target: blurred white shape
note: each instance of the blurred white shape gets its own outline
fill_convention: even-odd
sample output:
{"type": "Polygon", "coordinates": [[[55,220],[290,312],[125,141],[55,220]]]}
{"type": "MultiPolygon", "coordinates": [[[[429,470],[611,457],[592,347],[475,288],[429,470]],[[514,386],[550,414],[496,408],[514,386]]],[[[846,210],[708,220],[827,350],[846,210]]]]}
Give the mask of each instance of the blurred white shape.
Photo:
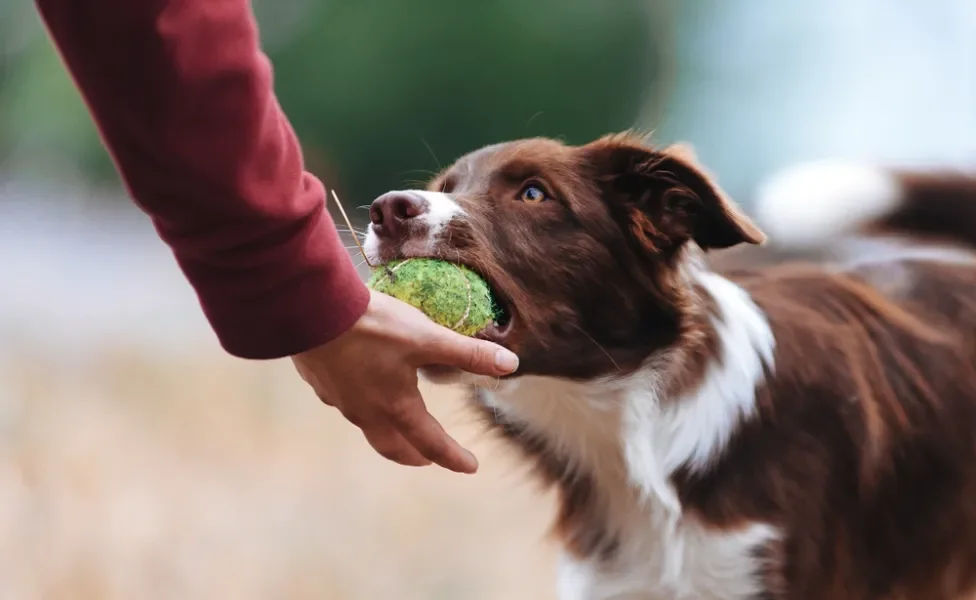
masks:
{"type": "Polygon", "coordinates": [[[663,137],[690,140],[724,186],[748,205],[754,185],[767,173],[797,162],[832,157],[907,166],[967,166],[976,164],[976,4],[970,0],[822,0],[818,2],[781,2],[777,0],[748,0],[729,2],[709,1],[684,4],[679,18],[677,80],[666,124],[659,129],[663,137]]]}
{"type": "Polygon", "coordinates": [[[794,248],[819,246],[834,236],[847,234],[864,224],[886,214],[898,206],[902,193],[898,181],[887,170],[876,166],[833,160],[823,160],[797,165],[776,173],[760,185],[753,208],[757,225],[775,242],[787,243],[794,248]]]}

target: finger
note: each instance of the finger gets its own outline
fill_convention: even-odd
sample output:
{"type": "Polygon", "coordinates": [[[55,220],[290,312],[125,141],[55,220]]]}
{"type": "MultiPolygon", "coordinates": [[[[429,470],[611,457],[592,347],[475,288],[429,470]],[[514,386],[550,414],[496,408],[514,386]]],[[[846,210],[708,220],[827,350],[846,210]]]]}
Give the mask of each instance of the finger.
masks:
{"type": "Polygon", "coordinates": [[[440,328],[439,332],[422,345],[423,353],[420,357],[425,365],[431,364],[455,367],[474,374],[495,377],[510,374],[518,368],[519,360],[517,355],[503,347],[487,341],[468,337],[444,328],[440,328]]]}
{"type": "MultiPolygon", "coordinates": [[[[335,397],[334,395],[324,391],[314,389],[315,394],[322,403],[326,405],[334,408],[338,408],[333,398],[335,397]]],[[[360,424],[355,422],[346,415],[347,420],[358,426],[360,424]]]]}
{"type": "Polygon", "coordinates": [[[475,456],[450,437],[440,424],[427,410],[418,392],[414,395],[393,405],[391,415],[392,421],[404,439],[414,447],[425,458],[447,469],[461,473],[473,473],[477,471],[478,462],[475,456]]]}
{"type": "Polygon", "coordinates": [[[378,454],[389,460],[405,466],[427,466],[432,463],[406,441],[400,433],[391,425],[386,424],[380,426],[364,427],[362,431],[368,442],[378,454]]]}

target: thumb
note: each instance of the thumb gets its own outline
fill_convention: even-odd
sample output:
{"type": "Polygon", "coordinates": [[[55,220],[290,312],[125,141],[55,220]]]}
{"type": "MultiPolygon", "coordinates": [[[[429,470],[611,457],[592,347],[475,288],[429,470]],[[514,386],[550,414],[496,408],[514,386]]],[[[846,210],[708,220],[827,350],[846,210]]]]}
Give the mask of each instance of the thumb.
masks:
{"type": "Polygon", "coordinates": [[[443,327],[440,332],[427,344],[422,359],[427,363],[457,368],[474,374],[495,377],[510,374],[518,368],[519,360],[516,354],[505,348],[494,343],[465,336],[443,327]]]}

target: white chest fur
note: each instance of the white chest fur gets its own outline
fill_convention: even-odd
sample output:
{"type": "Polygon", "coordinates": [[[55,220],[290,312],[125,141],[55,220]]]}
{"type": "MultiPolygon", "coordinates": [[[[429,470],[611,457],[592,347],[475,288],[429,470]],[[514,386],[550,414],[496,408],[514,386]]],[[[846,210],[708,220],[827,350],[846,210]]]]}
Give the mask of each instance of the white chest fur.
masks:
{"type": "Polygon", "coordinates": [[[612,559],[565,560],[560,570],[559,591],[561,600],[646,599],[746,599],[761,591],[756,550],[777,537],[776,529],[764,523],[749,523],[733,531],[711,528],[684,512],[670,479],[678,468],[703,469],[719,457],[739,423],[755,412],[755,388],[762,378],[764,365],[772,367],[773,336],[763,315],[740,288],[716,275],[706,274],[698,277],[718,303],[721,317],[717,323],[722,360],[709,367],[700,386],[683,398],[670,398],[664,403],[658,392],[664,387],[653,360],[637,374],[623,378],[576,382],[538,377],[521,377],[496,386],[482,398],[499,416],[545,438],[551,450],[563,456],[571,468],[594,478],[604,523],[621,542],[612,559]]]}

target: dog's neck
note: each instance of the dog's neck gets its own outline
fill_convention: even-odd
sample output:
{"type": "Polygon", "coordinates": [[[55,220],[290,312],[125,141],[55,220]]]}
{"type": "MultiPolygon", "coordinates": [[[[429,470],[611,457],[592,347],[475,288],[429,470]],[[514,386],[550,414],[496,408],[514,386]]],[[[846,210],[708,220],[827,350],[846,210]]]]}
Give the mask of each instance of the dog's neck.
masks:
{"type": "Polygon", "coordinates": [[[559,485],[563,492],[563,521],[568,511],[574,513],[561,532],[580,553],[611,553],[627,542],[627,524],[636,515],[649,516],[663,527],[679,522],[683,511],[671,478],[677,470],[702,471],[719,458],[738,425],[756,411],[756,390],[767,370],[772,368],[774,339],[765,316],[740,287],[714,273],[699,269],[694,276],[711,307],[703,326],[711,329],[691,333],[713,339],[711,354],[696,352],[692,342],[649,357],[643,367],[633,374],[582,382],[527,375],[479,389],[479,397],[495,422],[540,463],[548,478],[559,485]],[[579,529],[604,528],[600,534],[579,529]],[[680,381],[690,373],[696,374],[690,381],[680,381]]]}

